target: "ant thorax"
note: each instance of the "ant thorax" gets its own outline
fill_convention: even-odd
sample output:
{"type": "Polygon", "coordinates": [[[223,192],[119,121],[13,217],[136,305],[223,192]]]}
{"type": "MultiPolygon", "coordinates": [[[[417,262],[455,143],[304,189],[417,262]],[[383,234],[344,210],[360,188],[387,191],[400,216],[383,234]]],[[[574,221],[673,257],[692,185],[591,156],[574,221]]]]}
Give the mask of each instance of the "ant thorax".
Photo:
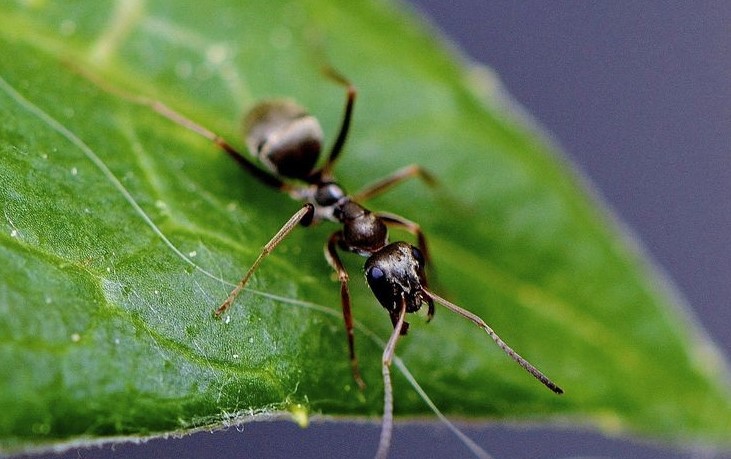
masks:
{"type": "Polygon", "coordinates": [[[388,244],[388,229],[384,221],[377,215],[373,213],[354,201],[346,200],[334,207],[334,215],[343,226],[341,231],[342,237],[340,243],[340,247],[351,252],[368,257],[380,250],[388,244]]]}
{"type": "Polygon", "coordinates": [[[312,220],[303,222],[307,225],[325,220],[342,224],[343,228],[340,233],[342,237],[339,242],[339,248],[367,257],[380,250],[388,244],[388,229],[384,221],[375,214],[353,200],[348,196],[340,185],[334,182],[323,182],[292,190],[290,194],[293,198],[310,203],[313,207],[312,220]]]}

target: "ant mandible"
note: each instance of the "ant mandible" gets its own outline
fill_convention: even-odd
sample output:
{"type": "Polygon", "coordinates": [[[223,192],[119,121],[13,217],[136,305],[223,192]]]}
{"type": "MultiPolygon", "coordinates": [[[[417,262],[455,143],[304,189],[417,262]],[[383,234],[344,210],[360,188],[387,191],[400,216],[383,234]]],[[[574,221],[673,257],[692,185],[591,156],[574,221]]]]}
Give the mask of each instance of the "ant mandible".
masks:
{"type": "Polygon", "coordinates": [[[123,93],[97,81],[99,85],[129,100],[149,107],[171,120],[209,139],[263,184],[285,193],[304,204],[281,228],[264,247],[250,268],[214,314],[219,317],[230,308],[261,263],[298,225],[307,226],[327,219],[343,226],[331,235],[325,246],[325,258],[337,274],[340,285],[342,310],[347,335],[352,374],[361,391],[365,386],[359,370],[355,349],[348,274],[339,256],[339,251],[351,252],[367,257],[364,267],[366,280],[375,297],[388,312],[394,329],[382,355],[382,371],[384,382],[384,415],[377,457],[384,457],[388,451],[392,427],[392,389],[389,370],[398,338],[407,333],[409,324],[404,320],[406,313],[416,312],[427,304],[427,321],[433,317],[435,302],[464,317],[485,331],[506,354],[553,392],[561,394],[563,390],[506,344],[480,317],[437,295],[428,288],[425,267],[429,260],[426,239],[419,225],[395,214],[369,211],[361,203],[410,178],[420,178],[430,184],[434,183],[433,177],[418,165],[406,167],[350,196],[334,179],[333,168],[342,151],[350,126],[357,92],[349,80],[331,68],[325,68],[324,75],[346,88],[347,95],[343,119],[336,139],[323,165],[317,167],[323,143],[323,132],[317,119],[296,103],[286,100],[265,101],[252,108],[244,119],[244,131],[248,150],[267,169],[262,169],[218,135],[175,111],[159,101],[123,93]],[[388,243],[388,227],[399,227],[416,236],[418,247],[402,241],[388,243]]]}

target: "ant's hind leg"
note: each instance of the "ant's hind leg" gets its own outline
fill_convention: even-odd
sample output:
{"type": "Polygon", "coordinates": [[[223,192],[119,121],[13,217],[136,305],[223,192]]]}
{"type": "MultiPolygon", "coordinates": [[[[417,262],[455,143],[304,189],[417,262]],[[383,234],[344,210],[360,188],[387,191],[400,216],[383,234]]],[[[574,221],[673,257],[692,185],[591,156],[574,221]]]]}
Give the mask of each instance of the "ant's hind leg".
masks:
{"type": "Polygon", "coordinates": [[[355,353],[354,338],[354,329],[351,307],[351,303],[348,284],[349,276],[337,253],[338,244],[342,237],[342,232],[337,232],[330,236],[325,248],[325,256],[329,265],[336,271],[341,285],[341,299],[344,322],[348,339],[349,353],[353,377],[358,386],[361,391],[365,389],[365,384],[360,373],[357,357],[355,353]]]}
{"type": "Polygon", "coordinates": [[[347,92],[346,101],[342,122],[337,136],[324,165],[319,170],[315,172],[321,179],[328,180],[332,177],[332,170],[343,149],[351,123],[355,100],[357,95],[357,91],[354,85],[348,79],[331,67],[327,66],[323,68],[323,74],[335,82],[345,87],[347,92]]]}
{"type": "Polygon", "coordinates": [[[289,186],[280,179],[258,167],[223,138],[217,134],[173,109],[161,101],[142,95],[134,94],[114,86],[87,70],[72,64],[69,64],[74,72],[85,78],[102,90],[134,104],[146,107],[156,112],[160,115],[177,124],[207,139],[230,156],[253,176],[266,185],[285,192],[289,192],[289,186]]]}

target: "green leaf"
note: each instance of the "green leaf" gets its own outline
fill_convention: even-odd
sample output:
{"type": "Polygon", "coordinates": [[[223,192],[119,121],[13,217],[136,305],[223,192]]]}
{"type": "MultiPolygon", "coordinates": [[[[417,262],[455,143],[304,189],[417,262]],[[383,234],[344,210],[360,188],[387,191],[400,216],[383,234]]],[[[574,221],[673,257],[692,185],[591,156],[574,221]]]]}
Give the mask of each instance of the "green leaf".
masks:
{"type": "MultiPolygon", "coordinates": [[[[692,329],[668,288],[550,145],[510,111],[497,82],[483,69],[472,69],[456,58],[416,19],[387,2],[240,2],[225,0],[205,3],[152,1],[24,2],[0,6],[0,342],[0,449],[10,451],[83,439],[154,434],[217,425],[258,413],[318,411],[330,415],[369,416],[381,413],[380,344],[368,332],[387,339],[392,325],[362,281],[360,257],[344,255],[352,280],[357,352],[368,388],[362,393],[353,384],[341,316],[338,285],[321,252],[333,224],[295,231],[264,263],[223,322],[211,315],[268,240],[300,205],[256,182],[205,139],[79,75],[80,67],[110,87],[158,99],[239,145],[237,119],[260,98],[294,97],[320,119],[332,142],[342,114],[345,92],[320,74],[323,55],[358,85],[354,127],[336,173],[344,186],[352,191],[407,164],[422,164],[439,178],[438,189],[410,181],[368,204],[375,210],[393,211],[421,224],[429,238],[437,275],[432,287],[458,304],[482,316],[510,344],[566,390],[560,398],[541,387],[496,348],[485,334],[463,319],[440,309],[430,325],[413,316],[410,334],[399,342],[398,353],[439,408],[452,416],[488,419],[556,419],[591,423],[612,432],[629,430],[652,436],[727,445],[731,434],[731,401],[725,363],[699,331],[692,329]]],[[[396,415],[413,417],[430,411],[403,377],[395,376],[396,415]]]]}

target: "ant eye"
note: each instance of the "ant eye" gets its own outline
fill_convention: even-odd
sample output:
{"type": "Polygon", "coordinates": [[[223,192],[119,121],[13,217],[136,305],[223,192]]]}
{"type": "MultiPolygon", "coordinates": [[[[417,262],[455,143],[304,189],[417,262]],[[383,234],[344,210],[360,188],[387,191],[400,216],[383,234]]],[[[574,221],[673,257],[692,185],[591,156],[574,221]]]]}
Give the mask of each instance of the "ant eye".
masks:
{"type": "Polygon", "coordinates": [[[372,267],[367,273],[367,277],[369,282],[371,282],[375,281],[375,282],[379,281],[385,277],[385,274],[383,270],[377,267],[372,267]]]}
{"type": "Polygon", "coordinates": [[[418,248],[412,246],[411,251],[412,249],[412,254],[414,258],[420,266],[423,266],[425,262],[423,254],[418,248]]]}

